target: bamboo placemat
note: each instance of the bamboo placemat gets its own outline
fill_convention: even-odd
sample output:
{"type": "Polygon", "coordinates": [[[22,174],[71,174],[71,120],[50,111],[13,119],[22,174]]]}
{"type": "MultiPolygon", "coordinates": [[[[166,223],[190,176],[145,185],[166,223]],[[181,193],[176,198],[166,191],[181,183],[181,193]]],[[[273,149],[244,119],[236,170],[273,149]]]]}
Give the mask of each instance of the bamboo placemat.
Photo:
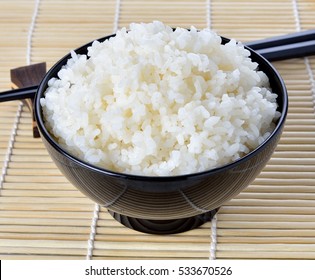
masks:
{"type": "MultiPolygon", "coordinates": [[[[222,207],[216,219],[195,230],[176,235],[160,236],[143,234],[127,229],[111,218],[106,209],[100,208],[74,188],[60,173],[50,159],[40,140],[32,137],[30,111],[18,101],[0,104],[0,165],[2,172],[0,179],[0,259],[156,259],[262,259],[315,259],[315,114],[314,110],[315,90],[314,76],[315,58],[309,57],[274,63],[284,78],[289,92],[290,103],[288,117],[282,139],[270,162],[254,183],[237,197],[222,207]]],[[[95,0],[89,1],[77,0],[0,0],[0,91],[10,89],[10,69],[32,63],[46,61],[49,67],[68,51],[92,40],[114,32],[120,27],[127,26],[131,22],[147,22],[158,19],[172,26],[189,27],[193,25],[199,28],[210,27],[222,35],[246,41],[307,29],[315,28],[315,5],[313,0],[280,0],[274,1],[210,0],[199,1],[178,0],[174,1],[166,0],[95,0]]]]}

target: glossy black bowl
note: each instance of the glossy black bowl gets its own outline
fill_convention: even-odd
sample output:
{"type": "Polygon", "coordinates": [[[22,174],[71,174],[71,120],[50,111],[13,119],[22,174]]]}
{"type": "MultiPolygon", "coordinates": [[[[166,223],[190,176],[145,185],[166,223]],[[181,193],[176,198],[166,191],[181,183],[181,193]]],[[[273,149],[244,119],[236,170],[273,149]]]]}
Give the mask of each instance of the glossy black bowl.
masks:
{"type": "MultiPolygon", "coordinates": [[[[271,64],[265,58],[247,47],[251,53],[251,59],[259,64],[259,69],[265,72],[269,78],[272,91],[278,94],[278,109],[282,114],[276,125],[275,131],[257,148],[242,158],[230,164],[218,168],[203,172],[179,176],[155,177],[139,176],[119,173],[97,167],[76,158],[63,149],[54,139],[47,130],[44,123],[40,100],[43,96],[48,82],[52,77],[56,77],[58,72],[71,56],[69,54],[56,63],[46,75],[39,86],[34,103],[34,110],[37,123],[42,139],[50,155],[60,170],[72,184],[88,197],[97,203],[107,208],[114,218],[126,226],[142,232],[164,234],[182,232],[199,226],[213,217],[219,207],[234,197],[253,181],[267,163],[278,143],[284,124],[287,113],[288,101],[287,92],[283,80],[271,64]]],[[[87,54],[88,43],[75,51],[80,54],[87,54]]],[[[222,44],[229,42],[227,38],[222,38],[222,44]]],[[[101,38],[100,41],[106,40],[112,36],[101,38]]]]}

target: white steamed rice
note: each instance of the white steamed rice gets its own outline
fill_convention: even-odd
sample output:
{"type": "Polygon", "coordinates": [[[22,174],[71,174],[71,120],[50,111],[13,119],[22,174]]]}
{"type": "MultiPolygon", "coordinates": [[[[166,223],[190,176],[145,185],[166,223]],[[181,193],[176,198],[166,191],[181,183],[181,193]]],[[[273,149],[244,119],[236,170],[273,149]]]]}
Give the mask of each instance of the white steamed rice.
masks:
{"type": "Polygon", "coordinates": [[[131,24],[129,31],[124,28],[117,32],[116,36],[102,43],[95,41],[88,51],[88,56],[72,53],[72,57],[58,74],[58,78],[54,78],[49,81],[49,86],[41,103],[47,128],[67,151],[77,157],[96,166],[120,172],[153,176],[162,176],[192,173],[211,169],[234,161],[251,151],[266,139],[275,127],[274,122],[281,114],[277,111],[276,94],[269,91],[268,77],[262,72],[257,70],[257,63],[251,62],[249,51],[233,39],[225,45],[221,45],[221,37],[208,29],[198,31],[193,27],[189,30],[178,28],[174,31],[159,21],[147,24],[131,24]]]}

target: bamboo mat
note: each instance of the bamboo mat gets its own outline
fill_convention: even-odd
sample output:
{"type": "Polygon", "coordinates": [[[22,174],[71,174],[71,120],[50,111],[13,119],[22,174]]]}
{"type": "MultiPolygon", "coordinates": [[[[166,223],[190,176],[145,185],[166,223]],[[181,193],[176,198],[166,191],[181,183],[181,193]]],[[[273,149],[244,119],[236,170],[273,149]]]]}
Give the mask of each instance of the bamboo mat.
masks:
{"type": "MultiPolygon", "coordinates": [[[[290,99],[289,112],[283,136],[277,149],[269,163],[253,184],[237,197],[222,207],[216,219],[195,230],[176,235],[160,236],[143,234],[127,229],[111,218],[106,209],[100,208],[79,192],[62,176],[50,159],[40,139],[32,139],[30,111],[17,101],[0,104],[0,167],[2,171],[0,182],[0,259],[210,259],[315,259],[315,113],[314,109],[315,91],[315,57],[309,57],[274,63],[286,82],[290,99]]],[[[89,1],[77,0],[0,0],[0,91],[10,89],[10,69],[32,63],[46,61],[49,67],[68,51],[92,40],[114,32],[120,27],[127,26],[131,22],[147,22],[158,19],[172,26],[189,27],[194,24],[197,28],[210,27],[222,35],[245,41],[307,29],[315,28],[315,0],[257,0],[253,1],[235,0],[197,0],[153,0],[95,0],[89,1]]]]}

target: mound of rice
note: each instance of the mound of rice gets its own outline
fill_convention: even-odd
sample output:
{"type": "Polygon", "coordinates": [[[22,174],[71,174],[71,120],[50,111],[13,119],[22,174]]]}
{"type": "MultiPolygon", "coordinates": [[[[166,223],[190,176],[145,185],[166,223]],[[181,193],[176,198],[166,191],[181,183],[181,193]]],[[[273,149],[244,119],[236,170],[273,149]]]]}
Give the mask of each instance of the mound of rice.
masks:
{"type": "Polygon", "coordinates": [[[95,41],[88,51],[88,56],[72,53],[72,57],[58,74],[58,78],[54,78],[49,81],[49,86],[41,103],[47,128],[62,146],[71,154],[85,161],[97,166],[119,172],[155,176],[178,175],[208,170],[234,161],[251,151],[266,139],[275,126],[274,121],[281,115],[277,111],[276,94],[270,92],[268,78],[263,72],[257,70],[257,63],[251,62],[249,51],[234,40],[225,45],[221,45],[221,38],[209,29],[197,31],[194,27],[189,30],[178,28],[174,31],[159,21],[146,24],[131,24],[129,31],[124,28],[117,32],[116,36],[102,42],[95,41]]]}

